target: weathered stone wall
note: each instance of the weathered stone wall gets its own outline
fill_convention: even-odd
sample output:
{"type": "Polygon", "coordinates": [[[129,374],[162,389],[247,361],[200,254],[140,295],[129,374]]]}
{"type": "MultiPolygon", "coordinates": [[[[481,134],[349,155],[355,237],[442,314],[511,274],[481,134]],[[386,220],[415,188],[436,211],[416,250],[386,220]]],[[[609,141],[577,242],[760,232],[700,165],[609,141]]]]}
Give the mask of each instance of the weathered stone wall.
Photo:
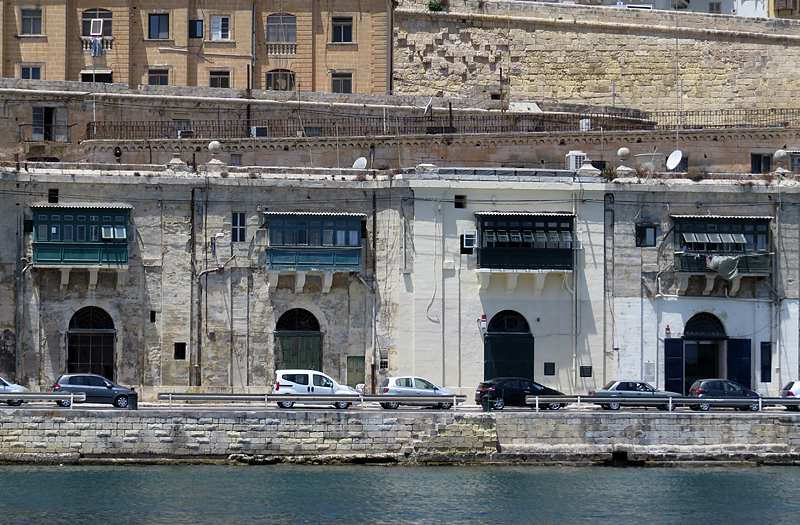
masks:
{"type": "Polygon", "coordinates": [[[491,97],[519,100],[572,102],[581,104],[614,105],[646,110],[702,110],[792,106],[798,94],[794,68],[800,54],[797,21],[583,6],[534,2],[485,2],[481,0],[451,0],[445,12],[431,13],[425,0],[404,0],[394,14],[393,93],[425,95],[491,97]]]}
{"type": "Polygon", "coordinates": [[[317,412],[147,410],[126,412],[81,410],[28,410],[1,409],[0,414],[0,461],[49,461],[60,462],[133,460],[146,461],[172,460],[265,462],[286,461],[435,461],[454,462],[465,461],[559,463],[563,462],[600,463],[613,461],[662,462],[699,460],[777,463],[793,463],[800,459],[800,435],[795,416],[787,414],[681,413],[485,413],[463,414],[422,412],[375,413],[356,410],[317,412]]]}

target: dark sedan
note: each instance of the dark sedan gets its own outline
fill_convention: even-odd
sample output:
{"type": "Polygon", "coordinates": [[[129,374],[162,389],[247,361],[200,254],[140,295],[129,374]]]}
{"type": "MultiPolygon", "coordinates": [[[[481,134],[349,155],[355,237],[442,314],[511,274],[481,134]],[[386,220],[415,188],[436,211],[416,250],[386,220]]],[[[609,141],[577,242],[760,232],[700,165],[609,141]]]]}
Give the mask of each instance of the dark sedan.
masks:
{"type": "MultiPolygon", "coordinates": [[[[490,403],[493,409],[501,409],[505,406],[527,406],[526,396],[563,396],[563,393],[526,378],[514,377],[507,377],[488,380],[480,383],[476,390],[475,399],[476,403],[485,407],[490,403]]],[[[540,406],[540,408],[555,410],[559,409],[564,403],[551,402],[540,406]]]]}
{"type": "MultiPolygon", "coordinates": [[[[701,400],[704,398],[737,399],[741,399],[743,404],[734,406],[739,410],[746,411],[758,411],[760,394],[733,381],[725,379],[714,378],[698,380],[693,383],[690,389],[689,397],[698,398],[698,403],[690,406],[695,410],[707,411],[713,404],[701,400]]],[[[732,406],[726,404],[716,406],[732,406]]]]}
{"type": "Polygon", "coordinates": [[[619,401],[599,403],[604,410],[617,410],[622,406],[626,405],[637,406],[654,406],[661,410],[665,410],[669,409],[669,397],[682,397],[681,394],[667,391],[660,391],[645,381],[629,380],[615,380],[608,383],[601,389],[589,390],[589,396],[594,396],[607,398],[610,397],[619,398],[619,401]],[[625,403],[625,400],[635,401],[632,403],[625,403]]]}

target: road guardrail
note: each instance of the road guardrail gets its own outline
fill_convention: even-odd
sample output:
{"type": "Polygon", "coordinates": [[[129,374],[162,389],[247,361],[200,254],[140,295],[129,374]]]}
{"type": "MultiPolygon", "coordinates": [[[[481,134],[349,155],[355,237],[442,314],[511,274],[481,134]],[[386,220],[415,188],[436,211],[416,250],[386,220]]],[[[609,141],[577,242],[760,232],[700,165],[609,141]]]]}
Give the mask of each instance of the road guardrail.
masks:
{"type": "Polygon", "coordinates": [[[670,411],[679,406],[687,406],[707,404],[717,407],[736,407],[758,402],[759,410],[767,406],[800,406],[800,399],[766,397],[752,398],[721,398],[670,396],[658,396],[637,398],[633,397],[613,396],[588,396],[526,396],[526,404],[537,410],[551,403],[572,404],[577,404],[579,409],[584,404],[601,405],[611,403],[619,403],[625,406],[653,406],[664,405],[670,411]]]}
{"type": "Polygon", "coordinates": [[[0,393],[0,402],[5,402],[11,400],[22,400],[23,402],[34,401],[60,401],[69,400],[70,404],[69,408],[71,409],[75,402],[84,402],[86,399],[86,394],[82,392],[74,393],[61,393],[57,392],[49,393],[39,393],[21,392],[17,393],[11,392],[6,393],[0,393]]]}
{"type": "Polygon", "coordinates": [[[158,401],[168,401],[171,409],[174,401],[207,402],[233,403],[240,402],[263,402],[266,409],[269,402],[276,402],[280,401],[317,404],[324,403],[346,402],[354,404],[360,404],[362,408],[368,403],[378,403],[397,402],[401,404],[451,403],[454,407],[466,401],[466,396],[420,395],[385,395],[363,394],[329,394],[325,395],[319,394],[215,394],[193,393],[158,393],[158,401]]]}

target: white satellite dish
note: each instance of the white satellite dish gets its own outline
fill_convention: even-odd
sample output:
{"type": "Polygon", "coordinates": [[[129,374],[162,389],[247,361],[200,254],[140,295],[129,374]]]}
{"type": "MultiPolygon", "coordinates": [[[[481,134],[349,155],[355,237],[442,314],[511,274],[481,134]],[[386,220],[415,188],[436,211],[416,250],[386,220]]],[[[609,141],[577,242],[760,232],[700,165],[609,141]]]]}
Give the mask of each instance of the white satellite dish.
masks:
{"type": "Polygon", "coordinates": [[[676,150],[670,154],[666,162],[666,166],[668,170],[674,170],[682,160],[682,154],[681,150],[676,150]]]}
{"type": "Polygon", "coordinates": [[[362,169],[366,168],[367,164],[367,159],[364,157],[360,157],[354,162],[353,167],[353,169],[362,169]]]}

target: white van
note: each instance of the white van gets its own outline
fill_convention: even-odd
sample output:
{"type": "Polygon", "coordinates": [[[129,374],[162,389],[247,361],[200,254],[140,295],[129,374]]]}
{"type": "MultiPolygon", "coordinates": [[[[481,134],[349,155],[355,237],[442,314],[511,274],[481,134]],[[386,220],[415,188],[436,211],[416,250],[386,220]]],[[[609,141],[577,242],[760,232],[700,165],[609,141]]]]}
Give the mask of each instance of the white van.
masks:
{"type": "MultiPolygon", "coordinates": [[[[357,391],[351,387],[345,385],[341,385],[329,376],[319,371],[293,369],[295,370],[276,370],[273,395],[302,395],[306,394],[329,395],[347,394],[358,395],[357,391]]],[[[351,406],[351,402],[340,401],[333,403],[336,408],[345,409],[351,406]]],[[[278,406],[282,408],[291,408],[295,402],[289,401],[277,401],[278,406]]]]}

